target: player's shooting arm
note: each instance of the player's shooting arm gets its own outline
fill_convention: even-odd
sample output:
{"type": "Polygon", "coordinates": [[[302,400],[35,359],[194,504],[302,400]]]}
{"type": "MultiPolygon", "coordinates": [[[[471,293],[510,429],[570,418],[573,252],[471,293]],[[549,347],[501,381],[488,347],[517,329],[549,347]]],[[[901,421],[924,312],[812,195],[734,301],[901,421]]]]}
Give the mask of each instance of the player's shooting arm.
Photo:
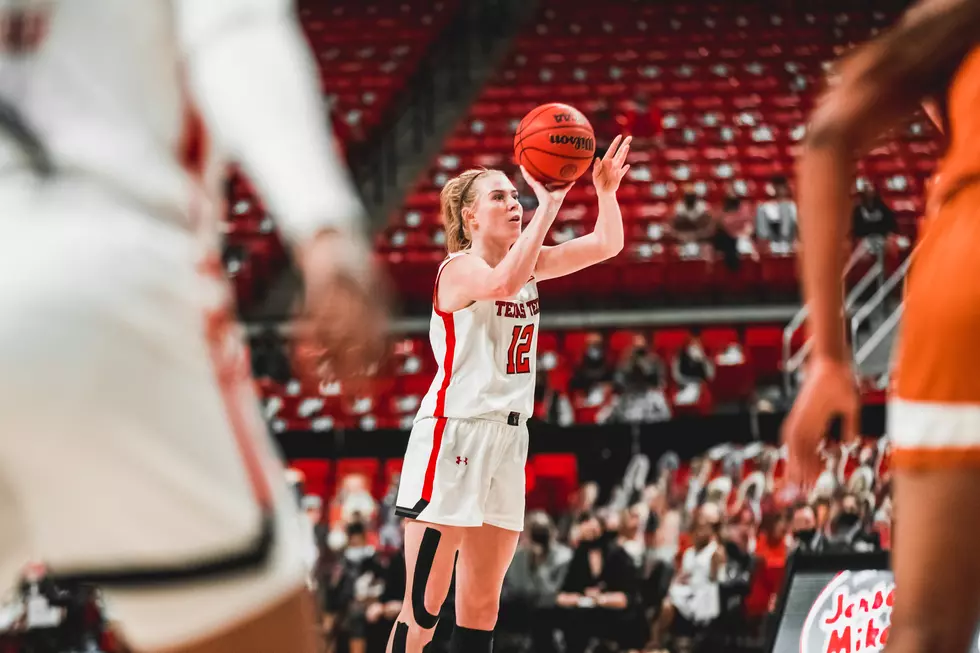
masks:
{"type": "Polygon", "coordinates": [[[975,0],[929,0],[920,4],[896,27],[857,51],[842,64],[839,83],[823,97],[812,117],[802,157],[798,163],[800,222],[802,276],[804,292],[810,311],[810,323],[815,355],[842,362],[849,360],[841,317],[843,302],[841,278],[845,259],[841,243],[847,237],[853,156],[871,147],[876,139],[913,111],[923,98],[936,92],[937,80],[944,84],[976,41],[980,24],[980,3],[975,0]]]}
{"type": "Polygon", "coordinates": [[[624,243],[624,231],[621,211],[615,194],[603,194],[598,197],[599,211],[595,227],[592,232],[556,246],[546,246],[542,248],[535,270],[535,278],[540,281],[546,279],[564,276],[575,272],[613,257],[622,250],[624,243]]]}
{"type": "Polygon", "coordinates": [[[631,137],[617,136],[611,144],[604,158],[594,161],[593,179],[598,199],[598,216],[594,230],[590,233],[557,246],[542,248],[535,270],[535,277],[540,280],[564,276],[611,258],[619,253],[624,245],[624,231],[622,214],[616,195],[620,183],[630,166],[625,162],[629,152],[631,137]]]}

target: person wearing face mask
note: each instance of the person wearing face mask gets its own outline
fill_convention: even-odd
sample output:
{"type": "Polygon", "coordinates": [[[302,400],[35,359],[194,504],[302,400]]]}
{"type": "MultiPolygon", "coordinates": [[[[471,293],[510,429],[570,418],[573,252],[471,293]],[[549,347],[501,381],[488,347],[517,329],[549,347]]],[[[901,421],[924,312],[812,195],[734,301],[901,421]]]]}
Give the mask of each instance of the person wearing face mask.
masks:
{"type": "Polygon", "coordinates": [[[719,230],[723,230],[735,243],[735,249],[739,255],[746,255],[756,260],[760,258],[754,243],[755,233],[755,208],[743,199],[730,184],[723,200],[719,220],[719,230]]]}
{"type": "Polygon", "coordinates": [[[825,541],[817,528],[817,518],[814,510],[809,504],[801,503],[793,508],[791,520],[791,531],[794,551],[810,553],[816,553],[823,550],[825,541]]]}
{"type": "Polygon", "coordinates": [[[692,544],[682,555],[680,566],[669,587],[668,594],[661,607],[661,611],[652,629],[651,644],[654,649],[662,649],[667,633],[687,637],[693,636],[699,627],[711,623],[721,614],[719,583],[723,578],[727,560],[724,547],[720,541],[723,510],[715,503],[704,503],[694,513],[690,531],[692,544]]]}
{"type": "Polygon", "coordinates": [[[528,514],[524,533],[505,577],[501,597],[501,625],[509,631],[529,633],[533,643],[533,650],[543,653],[555,653],[554,634],[555,625],[553,611],[558,593],[564,583],[572,553],[571,549],[556,540],[554,527],[548,515],[541,510],[528,514]]]}
{"type": "Polygon", "coordinates": [[[878,534],[868,532],[859,499],[856,495],[848,493],[841,498],[836,514],[829,522],[826,536],[827,542],[826,550],[836,552],[866,552],[880,550],[880,540],[878,534]]]}
{"type": "Polygon", "coordinates": [[[792,193],[785,177],[778,176],[771,179],[772,200],[760,203],[757,208],[756,225],[756,234],[758,239],[775,243],[788,244],[796,239],[797,227],[797,206],[792,197],[792,193]]]}
{"type": "Polygon", "coordinates": [[[559,590],[562,586],[572,557],[572,550],[556,540],[554,527],[546,513],[540,511],[529,514],[525,533],[505,577],[502,600],[506,604],[518,603],[524,608],[536,608],[554,605],[559,590]]]}
{"type": "Polygon", "coordinates": [[[565,610],[560,621],[565,634],[566,649],[568,653],[584,653],[593,637],[616,640],[629,647],[631,639],[642,637],[642,613],[638,610],[639,574],[628,553],[617,543],[618,523],[609,519],[601,520],[592,512],[581,517],[578,526],[578,546],[573,554],[562,588],[556,599],[556,606],[565,610]]]}
{"type": "Polygon", "coordinates": [[[534,416],[546,422],[561,426],[568,426],[574,421],[574,414],[571,404],[566,395],[552,384],[549,371],[554,365],[553,361],[549,366],[544,355],[539,361],[539,366],[536,372],[535,395],[535,405],[534,416]]]}
{"type": "Polygon", "coordinates": [[[570,389],[590,393],[598,386],[608,383],[612,377],[612,371],[606,359],[604,342],[602,336],[597,333],[591,333],[587,339],[587,345],[582,358],[574,373],[570,382],[570,389]]]}
{"type": "Polygon", "coordinates": [[[675,403],[679,405],[692,405],[698,403],[705,384],[714,377],[714,366],[704,350],[700,340],[697,336],[692,336],[685,347],[680,350],[672,362],[672,375],[675,382],[678,386],[678,390],[675,396],[675,403]]]}
{"type": "Polygon", "coordinates": [[[698,196],[693,185],[685,185],[683,197],[675,204],[671,230],[675,238],[682,243],[694,243],[708,240],[715,232],[715,223],[707,203],[698,196]]]}
{"type": "Polygon", "coordinates": [[[664,364],[660,357],[648,348],[645,338],[641,335],[637,335],[632,348],[626,352],[614,375],[614,380],[619,396],[610,416],[610,421],[626,423],[646,423],[662,421],[670,418],[671,414],[664,390],[666,379],[664,364]]]}
{"type": "Polygon", "coordinates": [[[681,386],[706,382],[714,377],[714,368],[709,358],[707,357],[699,337],[692,335],[687,344],[678,354],[673,363],[672,370],[674,380],[681,386]]]}

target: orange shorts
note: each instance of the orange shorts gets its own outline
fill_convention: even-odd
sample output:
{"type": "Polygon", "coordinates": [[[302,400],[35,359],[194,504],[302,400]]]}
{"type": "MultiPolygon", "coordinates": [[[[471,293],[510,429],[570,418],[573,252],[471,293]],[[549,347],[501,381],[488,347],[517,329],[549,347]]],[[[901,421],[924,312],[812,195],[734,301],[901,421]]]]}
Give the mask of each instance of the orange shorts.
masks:
{"type": "Polygon", "coordinates": [[[893,389],[888,412],[888,431],[894,446],[893,464],[902,468],[929,468],[959,466],[980,467],[980,186],[971,186],[961,191],[942,207],[932,219],[915,252],[906,286],[905,305],[897,347],[893,389]]]}

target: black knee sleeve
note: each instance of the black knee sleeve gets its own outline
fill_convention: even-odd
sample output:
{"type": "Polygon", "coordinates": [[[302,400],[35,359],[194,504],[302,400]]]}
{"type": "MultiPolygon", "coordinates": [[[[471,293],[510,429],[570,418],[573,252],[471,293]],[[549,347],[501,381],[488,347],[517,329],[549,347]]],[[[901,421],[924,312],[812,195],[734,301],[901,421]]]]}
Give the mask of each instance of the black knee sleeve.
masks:
{"type": "Polygon", "coordinates": [[[493,631],[487,631],[464,628],[458,625],[454,626],[450,642],[450,653],[492,653],[493,643],[493,631]]]}

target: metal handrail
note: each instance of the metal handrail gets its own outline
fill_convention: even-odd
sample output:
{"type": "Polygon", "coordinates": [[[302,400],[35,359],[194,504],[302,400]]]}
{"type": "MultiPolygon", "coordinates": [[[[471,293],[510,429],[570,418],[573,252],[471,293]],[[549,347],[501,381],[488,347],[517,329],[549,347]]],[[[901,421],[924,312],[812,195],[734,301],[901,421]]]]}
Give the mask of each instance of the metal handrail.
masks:
{"type": "MultiPolygon", "coordinates": [[[[792,340],[797,330],[804,324],[809,315],[808,307],[804,304],[793,317],[784,329],[782,347],[784,390],[788,395],[791,389],[792,375],[804,361],[810,350],[810,341],[809,337],[795,354],[791,352],[792,340]]],[[[860,297],[880,274],[884,271],[883,263],[880,258],[857,283],[845,299],[845,310],[849,311],[860,297]]],[[[871,249],[866,239],[862,239],[854,249],[849,259],[845,265],[842,277],[842,283],[849,273],[866,254],[870,253],[871,249]]]]}
{"type": "Polygon", "coordinates": [[[893,311],[885,321],[869,338],[854,355],[855,361],[858,366],[864,363],[875,349],[885,338],[892,329],[896,327],[902,315],[904,308],[904,302],[893,311]]]}
{"type": "Polygon", "coordinates": [[[895,288],[904,278],[908,271],[912,257],[910,256],[904,260],[898,268],[882,285],[876,292],[855,314],[850,321],[852,342],[857,342],[857,336],[859,327],[885,300],[895,288]]]}
{"type": "Polygon", "coordinates": [[[856,283],[845,299],[845,310],[849,312],[864,293],[878,277],[883,276],[884,270],[884,264],[881,260],[875,262],[862,278],[856,283]]]}

